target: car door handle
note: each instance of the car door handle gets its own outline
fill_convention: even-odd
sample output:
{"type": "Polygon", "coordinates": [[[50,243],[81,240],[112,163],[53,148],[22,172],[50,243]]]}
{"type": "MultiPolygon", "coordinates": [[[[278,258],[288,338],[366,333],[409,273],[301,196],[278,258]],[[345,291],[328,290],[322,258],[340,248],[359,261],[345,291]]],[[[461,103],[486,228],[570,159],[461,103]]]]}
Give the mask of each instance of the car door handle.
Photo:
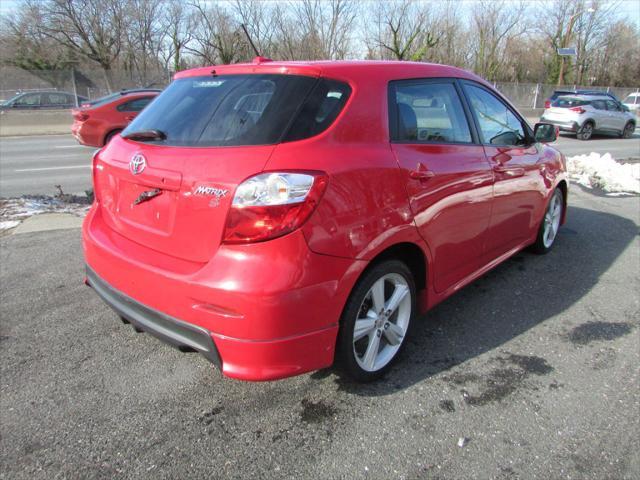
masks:
{"type": "Polygon", "coordinates": [[[517,177],[524,176],[525,172],[524,168],[520,167],[510,167],[502,165],[497,165],[492,168],[494,172],[503,174],[510,177],[517,177]]]}
{"type": "Polygon", "coordinates": [[[422,181],[425,181],[435,176],[434,172],[426,168],[423,164],[419,163],[416,169],[409,172],[410,178],[422,181]]]}
{"type": "Polygon", "coordinates": [[[125,117],[125,120],[129,122],[136,118],[136,115],[129,115],[125,117]]]}

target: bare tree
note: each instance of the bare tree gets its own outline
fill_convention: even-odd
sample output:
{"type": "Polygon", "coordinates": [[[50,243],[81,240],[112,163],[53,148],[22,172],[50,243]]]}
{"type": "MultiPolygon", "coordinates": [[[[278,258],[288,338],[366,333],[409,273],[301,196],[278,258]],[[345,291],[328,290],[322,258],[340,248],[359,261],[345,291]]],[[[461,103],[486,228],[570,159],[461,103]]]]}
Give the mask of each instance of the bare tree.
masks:
{"type": "Polygon", "coordinates": [[[29,1],[23,4],[21,9],[3,19],[2,24],[2,29],[5,33],[2,38],[4,56],[2,63],[28,71],[57,88],[62,88],[70,79],[69,71],[77,61],[72,51],[56,42],[42,32],[40,27],[44,22],[41,2],[29,1]]]}
{"type": "Polygon", "coordinates": [[[430,29],[431,25],[429,14],[428,5],[414,0],[402,0],[377,3],[373,13],[373,30],[373,36],[369,36],[367,40],[370,55],[401,60],[423,60],[426,56],[429,49],[434,47],[438,44],[439,40],[430,29]]]}
{"type": "Polygon", "coordinates": [[[126,68],[134,75],[136,83],[142,86],[149,84],[151,77],[157,75],[159,54],[162,47],[163,25],[159,21],[161,11],[165,6],[163,0],[129,0],[127,7],[129,19],[127,23],[128,27],[125,32],[126,47],[123,62],[126,68]]]}
{"type": "Polygon", "coordinates": [[[163,32],[162,47],[159,52],[166,69],[170,68],[175,72],[184,68],[183,53],[186,47],[192,41],[194,27],[196,23],[194,13],[190,7],[181,0],[165,0],[164,5],[164,12],[160,20],[163,32]]]}
{"type": "Polygon", "coordinates": [[[222,5],[207,3],[203,0],[197,0],[191,5],[197,13],[193,34],[193,41],[186,45],[185,49],[196,55],[202,60],[210,64],[220,63],[225,64],[234,63],[240,60],[245,43],[239,29],[240,25],[234,17],[222,5]]]}
{"type": "Polygon", "coordinates": [[[111,74],[121,51],[123,43],[123,32],[126,27],[127,18],[123,3],[118,0],[48,0],[43,2],[43,23],[39,26],[41,32],[72,51],[79,56],[97,62],[103,70],[108,90],[114,89],[111,74]]]}
{"type": "Polygon", "coordinates": [[[525,2],[515,3],[509,3],[504,0],[482,0],[474,5],[472,13],[473,29],[473,36],[475,40],[474,56],[475,54],[474,71],[485,78],[494,79],[499,75],[501,67],[505,64],[505,50],[509,41],[525,34],[527,30],[527,22],[522,21],[525,15],[526,6],[525,2]]]}
{"type": "MultiPolygon", "coordinates": [[[[271,4],[267,2],[255,0],[236,0],[233,6],[233,11],[238,16],[239,23],[245,26],[250,37],[257,49],[260,55],[269,57],[274,56],[275,52],[274,38],[276,31],[275,25],[277,16],[271,4]]],[[[249,49],[247,44],[247,51],[249,49]]]]}

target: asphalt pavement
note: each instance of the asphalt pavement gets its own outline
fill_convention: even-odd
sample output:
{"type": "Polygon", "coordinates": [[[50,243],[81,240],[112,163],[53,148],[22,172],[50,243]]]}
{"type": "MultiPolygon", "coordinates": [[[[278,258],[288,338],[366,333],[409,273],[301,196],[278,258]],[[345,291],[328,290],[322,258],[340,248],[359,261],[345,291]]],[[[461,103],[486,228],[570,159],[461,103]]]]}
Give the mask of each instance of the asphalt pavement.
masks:
{"type": "Polygon", "coordinates": [[[245,383],[224,378],[202,356],[181,353],[146,334],[135,334],[81,282],[84,276],[79,229],[5,236],[0,238],[1,317],[0,335],[0,479],[96,478],[381,479],[640,479],[640,352],[639,251],[640,198],[599,196],[572,186],[567,225],[561,229],[554,250],[544,257],[522,252],[453,296],[417,322],[402,359],[381,382],[365,386],[350,383],[332,369],[270,383],[245,383]]]}
{"type": "MultiPolygon", "coordinates": [[[[27,194],[41,194],[52,195],[58,192],[56,185],[60,185],[65,193],[80,194],[91,188],[91,156],[96,148],[80,146],[71,135],[51,135],[46,136],[0,137],[0,197],[12,197],[27,194]]],[[[591,141],[580,141],[574,137],[562,135],[556,143],[557,147],[567,156],[595,152],[602,153],[610,152],[615,159],[640,158],[640,133],[638,129],[632,139],[621,139],[609,136],[595,136],[591,141]]]]}

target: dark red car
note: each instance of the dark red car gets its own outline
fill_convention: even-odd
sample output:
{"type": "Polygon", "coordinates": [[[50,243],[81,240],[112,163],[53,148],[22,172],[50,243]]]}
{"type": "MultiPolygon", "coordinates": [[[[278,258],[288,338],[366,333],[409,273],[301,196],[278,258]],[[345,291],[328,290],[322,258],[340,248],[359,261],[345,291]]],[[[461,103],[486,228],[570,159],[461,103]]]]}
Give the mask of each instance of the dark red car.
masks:
{"type": "Polygon", "coordinates": [[[545,143],[555,139],[555,127],[538,123],[533,131],[512,105],[485,81],[466,71],[442,65],[399,62],[274,62],[257,59],[255,63],[201,68],[177,73],[174,82],[117,137],[93,157],[95,201],[83,225],[83,244],[87,266],[87,283],[126,321],[187,351],[199,351],[230,377],[248,380],[276,379],[330,366],[337,357],[348,373],[361,382],[375,379],[388,369],[405,343],[412,324],[426,311],[526,246],[542,254],[550,250],[566,213],[567,185],[564,157],[545,143]]]}
{"type": "Polygon", "coordinates": [[[111,138],[122,131],[162,90],[138,89],[136,90],[124,90],[93,101],[85,102],[79,107],[71,110],[74,122],[71,128],[72,133],[79,143],[89,146],[101,147],[107,144],[111,138]]]}

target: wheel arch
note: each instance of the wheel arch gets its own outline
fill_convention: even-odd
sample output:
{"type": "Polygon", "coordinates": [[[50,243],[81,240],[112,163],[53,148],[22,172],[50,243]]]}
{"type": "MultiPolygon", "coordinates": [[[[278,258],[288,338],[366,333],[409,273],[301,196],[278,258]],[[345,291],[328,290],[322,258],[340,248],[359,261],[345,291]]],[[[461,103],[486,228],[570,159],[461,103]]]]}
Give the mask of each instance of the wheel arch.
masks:
{"type": "Polygon", "coordinates": [[[124,130],[120,127],[115,127],[117,128],[112,128],[110,129],[104,134],[102,144],[104,146],[106,146],[107,140],[108,139],[110,135],[115,134],[124,130]]]}
{"type": "Polygon", "coordinates": [[[406,242],[401,242],[388,247],[373,258],[365,271],[370,268],[383,261],[391,259],[396,259],[402,261],[409,269],[412,273],[417,291],[425,289],[427,285],[427,260],[426,256],[420,247],[414,243],[406,242]]]}
{"type": "Polygon", "coordinates": [[[566,179],[561,179],[555,187],[560,189],[563,195],[563,210],[561,220],[561,225],[565,224],[566,219],[568,203],[568,185],[566,179]]]}

